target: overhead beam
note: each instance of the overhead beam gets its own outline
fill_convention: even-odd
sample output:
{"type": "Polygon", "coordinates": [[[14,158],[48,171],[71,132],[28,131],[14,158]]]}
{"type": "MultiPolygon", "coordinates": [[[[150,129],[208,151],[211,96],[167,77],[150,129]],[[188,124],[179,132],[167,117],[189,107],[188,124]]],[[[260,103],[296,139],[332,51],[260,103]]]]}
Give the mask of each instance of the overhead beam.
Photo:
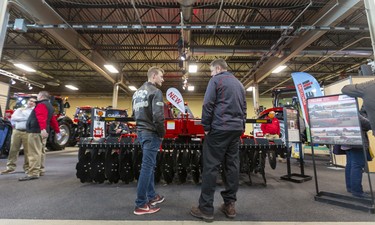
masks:
{"type": "MultiPolygon", "coordinates": [[[[292,58],[296,56],[313,42],[325,34],[328,31],[305,31],[302,36],[301,36],[289,42],[290,50],[290,54],[284,56],[280,58],[271,57],[258,68],[254,73],[245,75],[247,78],[242,82],[247,89],[254,81],[259,82],[269,76],[274,68],[287,62],[292,58]]],[[[331,2],[326,4],[326,6],[319,11],[308,23],[313,25],[320,26],[335,26],[351,13],[352,13],[364,4],[362,0],[332,0],[331,2]],[[337,6],[334,5],[338,2],[337,6]]]]}
{"type": "MultiPolygon", "coordinates": [[[[92,50],[92,48],[89,43],[87,43],[74,29],[68,28],[63,30],[61,29],[46,29],[45,32],[52,36],[56,40],[63,46],[77,56],[77,57],[95,70],[106,79],[115,85],[116,81],[114,77],[113,77],[104,70],[104,65],[107,64],[106,60],[96,50],[92,50]],[[88,57],[81,53],[82,49],[86,49],[90,51],[91,58],[88,57]]],[[[60,24],[65,22],[53,9],[42,0],[35,0],[31,1],[27,0],[14,0],[18,3],[12,4],[12,7],[19,7],[23,11],[27,8],[27,13],[31,15],[36,21],[35,22],[43,24],[60,24]]]]}

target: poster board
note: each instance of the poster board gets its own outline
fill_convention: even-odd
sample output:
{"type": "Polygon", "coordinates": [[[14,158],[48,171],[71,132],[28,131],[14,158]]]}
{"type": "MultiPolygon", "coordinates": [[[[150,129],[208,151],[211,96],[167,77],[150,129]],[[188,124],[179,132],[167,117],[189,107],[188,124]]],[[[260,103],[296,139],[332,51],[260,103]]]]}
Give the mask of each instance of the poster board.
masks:
{"type": "MultiPolygon", "coordinates": [[[[341,90],[345,85],[350,84],[354,84],[366,82],[375,79],[375,76],[351,76],[347,78],[331,84],[324,87],[324,91],[326,95],[341,94],[341,90]]],[[[337,155],[335,156],[336,160],[336,164],[344,166],[346,163],[346,156],[344,155],[337,155]]],[[[370,131],[368,136],[370,143],[370,148],[375,154],[375,137],[371,134],[372,132],[370,131]]],[[[373,160],[368,162],[369,170],[371,172],[375,172],[375,159],[373,160]]],[[[359,109],[362,104],[362,99],[358,97],[359,109]]]]}
{"type": "Polygon", "coordinates": [[[297,110],[288,108],[284,108],[284,113],[283,111],[284,119],[284,126],[286,137],[285,137],[287,141],[292,142],[300,142],[300,134],[298,112],[297,110]]]}
{"type": "Polygon", "coordinates": [[[358,105],[356,99],[345,95],[331,95],[329,96],[325,96],[308,99],[308,112],[311,132],[312,142],[316,144],[324,144],[358,146],[362,146],[362,138],[358,115],[358,105]]]}
{"type": "Polygon", "coordinates": [[[1,82],[0,83],[0,107],[2,114],[0,116],[4,116],[5,114],[6,106],[8,101],[9,89],[9,84],[1,82]]]}

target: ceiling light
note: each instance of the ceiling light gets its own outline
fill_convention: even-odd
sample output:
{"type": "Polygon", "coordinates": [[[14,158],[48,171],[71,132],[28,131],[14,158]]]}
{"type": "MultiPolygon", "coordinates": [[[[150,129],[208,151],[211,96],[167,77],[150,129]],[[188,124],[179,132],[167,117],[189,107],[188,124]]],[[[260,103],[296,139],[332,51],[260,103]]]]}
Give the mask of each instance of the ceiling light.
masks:
{"type": "Polygon", "coordinates": [[[188,86],[188,91],[194,91],[195,87],[196,86],[188,86]]]}
{"type": "Polygon", "coordinates": [[[72,90],[78,90],[80,89],[72,85],[66,85],[64,86],[72,90]]]}
{"type": "Polygon", "coordinates": [[[251,85],[250,87],[245,90],[249,92],[253,91],[253,87],[251,85]]]}
{"type": "Polygon", "coordinates": [[[61,85],[57,82],[52,81],[49,81],[45,83],[51,86],[57,87],[61,85]]]}
{"type": "Polygon", "coordinates": [[[128,86],[130,90],[135,91],[138,89],[134,86],[128,86]]]}
{"type": "Polygon", "coordinates": [[[36,72],[36,70],[30,67],[23,64],[19,64],[17,63],[13,65],[28,72],[36,72]]]}
{"type": "Polygon", "coordinates": [[[278,67],[271,72],[273,73],[278,73],[285,69],[287,67],[284,65],[282,65],[278,67]]]}
{"type": "Polygon", "coordinates": [[[32,84],[28,84],[28,89],[31,90],[34,88],[30,85],[32,84]]]}
{"type": "Polygon", "coordinates": [[[193,65],[189,65],[189,70],[188,68],[189,73],[196,73],[198,68],[199,67],[195,64],[191,64],[193,65]]]}
{"type": "Polygon", "coordinates": [[[11,83],[12,85],[16,84],[16,81],[12,79],[11,78],[11,83]]]}
{"type": "Polygon", "coordinates": [[[119,72],[113,65],[107,64],[103,66],[110,72],[113,73],[119,73],[119,72]]]}
{"type": "Polygon", "coordinates": [[[186,54],[185,53],[181,53],[180,59],[183,61],[187,60],[186,59],[186,54]]]}

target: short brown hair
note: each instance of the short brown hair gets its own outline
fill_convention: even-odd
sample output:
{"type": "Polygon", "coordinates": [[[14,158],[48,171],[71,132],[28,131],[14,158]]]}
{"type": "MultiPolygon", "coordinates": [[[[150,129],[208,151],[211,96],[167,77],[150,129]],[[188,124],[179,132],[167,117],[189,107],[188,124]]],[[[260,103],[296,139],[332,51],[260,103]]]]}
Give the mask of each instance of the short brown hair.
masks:
{"type": "Polygon", "coordinates": [[[164,70],[162,68],[155,66],[154,66],[150,68],[149,69],[147,73],[148,79],[149,79],[151,78],[153,74],[161,72],[163,74],[164,74],[164,70]]]}
{"type": "Polygon", "coordinates": [[[214,60],[210,63],[211,68],[212,67],[220,66],[222,69],[227,70],[228,68],[228,66],[225,60],[221,58],[214,60]]]}

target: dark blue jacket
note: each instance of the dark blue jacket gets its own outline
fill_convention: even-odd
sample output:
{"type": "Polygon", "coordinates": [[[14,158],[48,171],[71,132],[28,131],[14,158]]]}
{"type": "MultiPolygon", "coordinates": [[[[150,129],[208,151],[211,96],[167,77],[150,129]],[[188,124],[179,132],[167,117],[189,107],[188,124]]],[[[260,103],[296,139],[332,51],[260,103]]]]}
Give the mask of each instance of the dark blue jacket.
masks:
{"type": "Polygon", "coordinates": [[[210,131],[211,129],[229,131],[244,131],[246,122],[247,111],[246,98],[246,93],[244,88],[240,81],[235,76],[229,72],[225,71],[212,77],[209,82],[205,93],[202,111],[202,124],[205,131],[210,131]]]}

